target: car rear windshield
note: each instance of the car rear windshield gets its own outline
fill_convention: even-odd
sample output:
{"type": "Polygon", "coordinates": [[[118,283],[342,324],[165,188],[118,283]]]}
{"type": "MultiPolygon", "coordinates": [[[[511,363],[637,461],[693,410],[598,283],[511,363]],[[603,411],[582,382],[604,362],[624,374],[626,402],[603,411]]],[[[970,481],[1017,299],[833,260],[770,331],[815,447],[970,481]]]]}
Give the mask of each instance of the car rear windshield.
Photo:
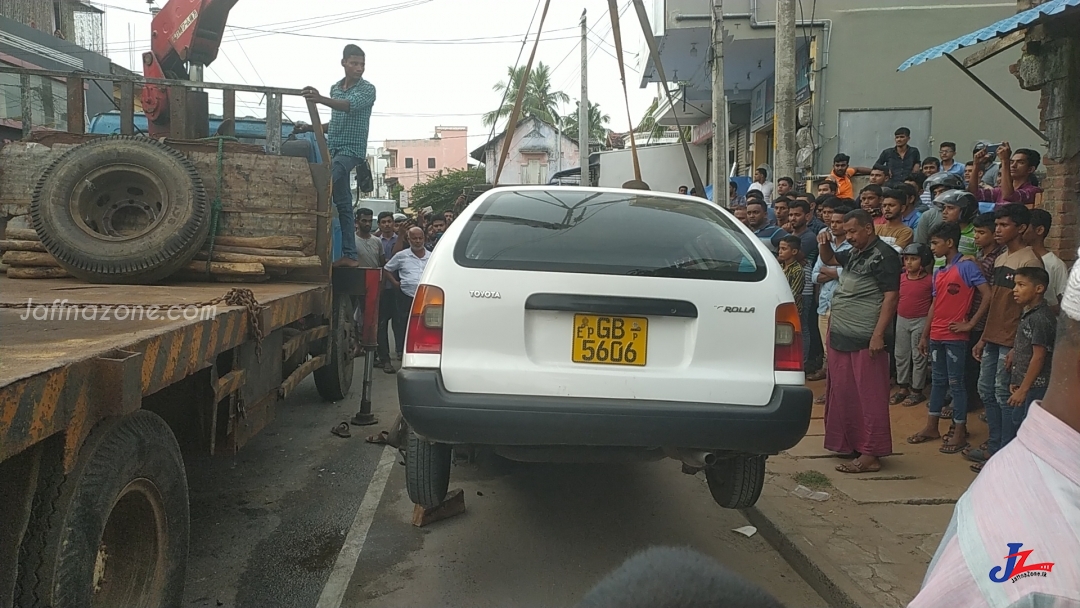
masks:
{"type": "Polygon", "coordinates": [[[481,268],[742,281],[758,281],[764,278],[767,269],[751,239],[736,226],[735,221],[707,203],[645,193],[636,194],[555,189],[495,192],[471,216],[455,248],[455,259],[460,266],[481,268]]]}

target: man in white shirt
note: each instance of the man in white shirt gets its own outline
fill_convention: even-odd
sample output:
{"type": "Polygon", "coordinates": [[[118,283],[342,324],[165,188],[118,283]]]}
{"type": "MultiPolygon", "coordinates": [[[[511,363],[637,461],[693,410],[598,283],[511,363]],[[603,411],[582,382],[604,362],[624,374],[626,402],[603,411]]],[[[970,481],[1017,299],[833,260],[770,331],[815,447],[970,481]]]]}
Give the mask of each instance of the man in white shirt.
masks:
{"type": "MultiPolygon", "coordinates": [[[[383,267],[385,277],[404,297],[400,296],[394,299],[398,308],[397,313],[407,320],[415,296],[424,270],[431,254],[426,248],[426,236],[423,229],[414,226],[406,232],[409,245],[409,249],[404,249],[395,254],[383,267]],[[399,275],[400,279],[394,275],[395,271],[399,275]]],[[[396,373],[391,361],[385,361],[384,366],[385,373],[396,373]]]]}
{"type": "Polygon", "coordinates": [[[774,183],[767,181],[767,171],[764,167],[760,167],[755,171],[754,182],[748,188],[748,190],[758,190],[762,192],[765,201],[773,201],[774,187],[774,183]]]}
{"type": "Polygon", "coordinates": [[[1052,215],[1043,209],[1032,209],[1029,227],[1022,237],[1025,244],[1031,247],[1034,253],[1042,259],[1044,267],[1051,278],[1045,294],[1047,303],[1056,315],[1060,311],[1060,300],[1065,287],[1068,276],[1068,271],[1064,262],[1055,254],[1047,249],[1044,242],[1052,224],[1052,215]]]}

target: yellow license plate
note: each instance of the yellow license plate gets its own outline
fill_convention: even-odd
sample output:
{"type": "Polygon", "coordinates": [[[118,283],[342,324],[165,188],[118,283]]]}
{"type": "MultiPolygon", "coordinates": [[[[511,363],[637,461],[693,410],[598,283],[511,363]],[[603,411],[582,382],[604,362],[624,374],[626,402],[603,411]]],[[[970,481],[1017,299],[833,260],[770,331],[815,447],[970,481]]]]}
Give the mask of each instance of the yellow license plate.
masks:
{"type": "Polygon", "coordinates": [[[618,365],[646,366],[648,323],[647,317],[632,317],[575,314],[572,350],[572,362],[618,365]]]}

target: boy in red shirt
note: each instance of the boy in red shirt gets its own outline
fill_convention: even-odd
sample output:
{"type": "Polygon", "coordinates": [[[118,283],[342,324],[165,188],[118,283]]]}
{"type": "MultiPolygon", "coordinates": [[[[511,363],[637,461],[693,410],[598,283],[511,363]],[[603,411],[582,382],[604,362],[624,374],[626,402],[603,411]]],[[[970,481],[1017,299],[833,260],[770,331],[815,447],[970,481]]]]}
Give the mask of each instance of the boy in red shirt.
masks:
{"type": "Polygon", "coordinates": [[[932,368],[932,385],[927,423],[923,429],[906,440],[910,443],[916,444],[940,438],[939,424],[947,390],[951,390],[953,397],[953,431],[947,438],[939,451],[946,454],[958,453],[968,446],[966,427],[967,405],[967,390],[965,382],[965,366],[969,334],[978,321],[986,314],[990,303],[990,288],[978,265],[959,254],[960,228],[958,224],[949,222],[939,226],[931,233],[930,246],[934,256],[946,258],[946,266],[935,271],[930,319],[920,342],[920,349],[929,354],[932,368]],[[968,315],[976,291],[982,295],[982,303],[972,316],[968,315]]]}

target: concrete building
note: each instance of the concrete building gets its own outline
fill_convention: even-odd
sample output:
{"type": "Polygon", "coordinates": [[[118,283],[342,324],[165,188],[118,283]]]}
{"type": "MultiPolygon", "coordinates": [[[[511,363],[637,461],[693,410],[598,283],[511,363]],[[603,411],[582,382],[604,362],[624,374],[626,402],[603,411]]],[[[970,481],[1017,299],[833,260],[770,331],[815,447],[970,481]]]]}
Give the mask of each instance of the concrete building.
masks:
{"type": "Polygon", "coordinates": [[[436,127],[434,137],[426,139],[396,140],[385,140],[384,145],[387,162],[384,179],[398,182],[407,190],[442,171],[467,169],[468,158],[467,127],[436,127]]]}
{"type": "MultiPolygon", "coordinates": [[[[548,177],[566,169],[580,167],[579,145],[554,126],[535,117],[520,119],[515,129],[508,156],[499,180],[499,184],[547,184],[548,177]]],[[[472,151],[470,156],[485,165],[487,183],[494,183],[503,141],[506,135],[505,131],[493,139],[472,151]]]]}
{"type": "MultiPolygon", "coordinates": [[[[66,0],[62,2],[12,0],[0,3],[0,65],[62,71],[81,71],[110,74],[116,67],[102,54],[104,41],[101,37],[102,11],[85,3],[66,0]]],[[[31,80],[32,94],[32,124],[34,128],[64,130],[75,117],[67,117],[67,90],[65,80],[33,76],[31,80]]],[[[20,76],[13,73],[0,73],[0,137],[7,138],[21,137],[22,117],[20,76]]],[[[113,110],[113,84],[108,81],[87,81],[85,92],[85,108],[87,116],[77,118],[84,121],[89,117],[113,110]]]]}
{"type": "MultiPolygon", "coordinates": [[[[937,156],[941,141],[958,143],[957,161],[967,161],[977,140],[1008,141],[1015,147],[1040,148],[1041,139],[954,66],[942,61],[913,73],[895,71],[906,58],[972,29],[986,26],[1017,12],[1016,0],[974,4],[933,0],[881,0],[871,3],[854,3],[847,0],[817,0],[812,11],[797,15],[797,102],[799,106],[799,165],[805,174],[828,174],[835,153],[848,153],[852,165],[870,166],[884,148],[893,146],[893,130],[904,125],[912,130],[911,145],[918,147],[923,157],[937,156]]],[[[724,0],[724,87],[730,108],[728,162],[737,175],[751,175],[756,166],[773,164],[773,89],[776,3],[762,0],[724,0]]],[[[710,46],[711,0],[654,0],[650,17],[666,75],[679,85],[675,106],[663,104],[659,124],[674,125],[676,115],[684,126],[693,126],[694,143],[711,143],[712,138],[710,46]]],[[[1008,68],[1021,54],[1017,48],[981,63],[976,70],[986,83],[1031,121],[1038,121],[1039,94],[1019,89],[1008,68]]],[[[641,87],[658,82],[655,61],[646,47],[640,56],[641,87]]]]}

